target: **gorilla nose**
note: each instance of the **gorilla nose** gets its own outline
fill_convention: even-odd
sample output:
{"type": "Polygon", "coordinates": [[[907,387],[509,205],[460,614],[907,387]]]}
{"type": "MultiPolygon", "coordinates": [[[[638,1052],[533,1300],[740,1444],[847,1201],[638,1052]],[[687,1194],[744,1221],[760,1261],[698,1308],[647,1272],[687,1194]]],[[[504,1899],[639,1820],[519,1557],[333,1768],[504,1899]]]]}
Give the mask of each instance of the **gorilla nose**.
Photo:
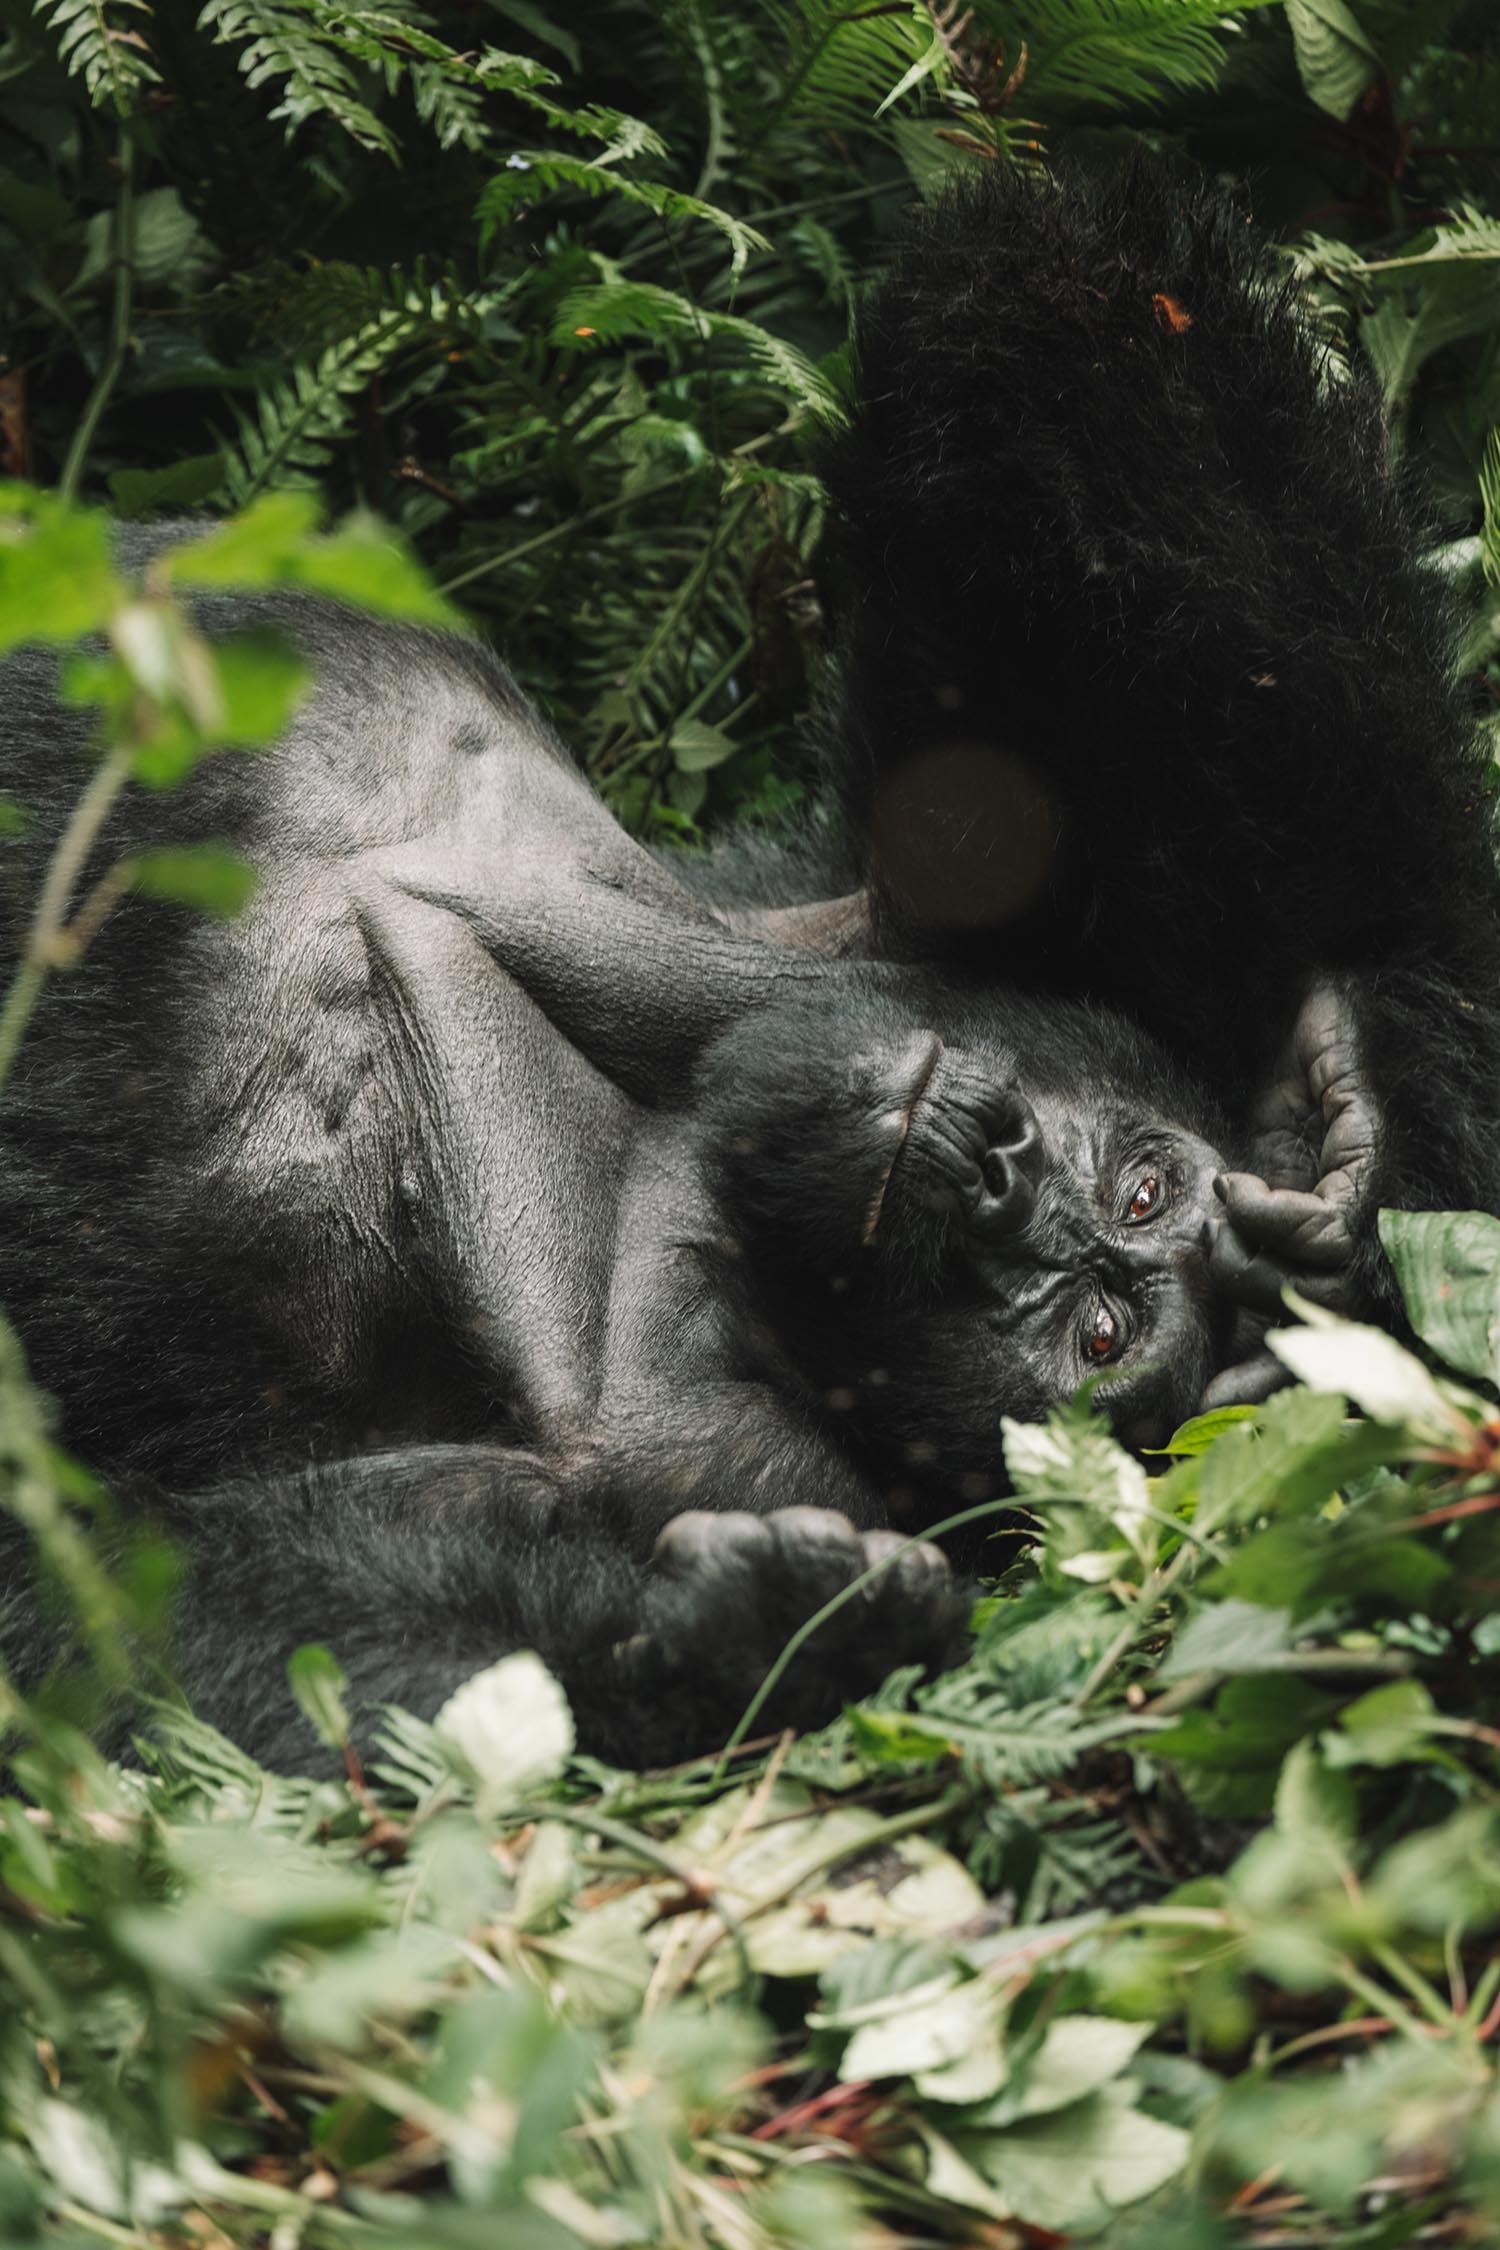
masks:
{"type": "Polygon", "coordinates": [[[1045,1151],[1038,1121],[1029,1103],[1018,1092],[1005,1096],[1002,1109],[991,1121],[992,1136],[982,1161],[985,1217],[995,1224],[1018,1233],[1030,1220],[1045,1165],[1045,1151]]]}

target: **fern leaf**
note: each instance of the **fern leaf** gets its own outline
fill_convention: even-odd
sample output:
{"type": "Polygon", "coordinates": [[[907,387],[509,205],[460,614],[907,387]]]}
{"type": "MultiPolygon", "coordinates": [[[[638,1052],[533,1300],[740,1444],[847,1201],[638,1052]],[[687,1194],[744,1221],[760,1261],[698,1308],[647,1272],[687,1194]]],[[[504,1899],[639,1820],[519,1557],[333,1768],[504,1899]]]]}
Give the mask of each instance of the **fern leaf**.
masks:
{"type": "Polygon", "coordinates": [[[348,53],[350,43],[317,4],[299,5],[296,0],[204,0],[197,26],[218,44],[239,45],[238,68],[252,90],[280,82],[282,96],[269,113],[272,120],[285,121],[288,140],[307,121],[324,116],[362,146],[395,157],[397,145],[387,128],[356,95],[356,81],[348,53]]]}
{"type": "Polygon", "coordinates": [[[34,12],[56,33],[59,58],[70,75],[81,75],[91,101],[98,107],[109,107],[122,117],[132,112],[144,88],[160,80],[142,31],[123,18],[151,16],[147,0],[34,0],[34,12]]]}
{"type": "Polygon", "coordinates": [[[328,348],[312,363],[299,365],[287,376],[274,381],[259,398],[257,415],[238,414],[238,451],[226,449],[223,491],[236,510],[266,489],[313,485],[328,462],[331,442],[349,425],[353,400],[416,334],[420,320],[406,311],[392,311],[328,348]]]}
{"type": "Polygon", "coordinates": [[[1480,542],[1480,553],[1484,577],[1492,586],[1500,587],[1500,426],[1489,433],[1480,469],[1479,485],[1483,514],[1480,542]]]}
{"type": "Polygon", "coordinates": [[[1016,10],[1015,46],[1024,39],[1029,60],[1024,88],[1027,103],[1048,115],[1076,110],[1109,111],[1158,105],[1166,94],[1207,90],[1216,84],[1228,52],[1222,32],[1231,19],[1275,0],[1046,0],[1044,5],[1016,10]]]}
{"type": "Polygon", "coordinates": [[[768,248],[765,237],[741,219],[697,197],[656,182],[628,178],[611,168],[609,150],[595,158],[583,158],[556,151],[515,152],[507,160],[507,169],[493,178],[482,192],[479,209],[487,240],[541,193],[567,185],[597,199],[612,196],[650,211],[662,221],[681,219],[709,223],[730,242],[732,269],[738,275],[752,252],[768,248]]]}
{"type": "Polygon", "coordinates": [[[918,3],[905,12],[849,9],[844,0],[797,0],[795,5],[778,4],[769,9],[789,52],[784,87],[770,122],[771,128],[812,121],[827,126],[869,130],[878,116],[941,64],[942,56],[927,9],[918,3]]]}
{"type": "Polygon", "coordinates": [[[663,340],[673,337],[725,338],[740,345],[779,392],[822,422],[838,421],[843,413],[834,386],[794,345],[745,318],[696,306],[683,296],[658,285],[629,281],[598,284],[569,292],[558,307],[553,330],[554,341],[566,342],[585,332],[609,343],[633,334],[663,340]]]}

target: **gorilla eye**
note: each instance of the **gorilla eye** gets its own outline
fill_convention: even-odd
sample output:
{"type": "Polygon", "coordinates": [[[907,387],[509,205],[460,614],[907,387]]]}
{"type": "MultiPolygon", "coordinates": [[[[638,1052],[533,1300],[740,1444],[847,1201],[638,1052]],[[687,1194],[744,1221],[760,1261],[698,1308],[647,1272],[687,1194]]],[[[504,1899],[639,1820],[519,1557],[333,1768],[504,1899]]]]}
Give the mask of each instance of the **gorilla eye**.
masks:
{"type": "Polygon", "coordinates": [[[1087,1351],[1090,1358],[1100,1365],[1106,1362],[1114,1355],[1119,1337],[1119,1324],[1107,1304],[1101,1301],[1095,1311],[1092,1328],[1087,1345],[1087,1351]]]}
{"type": "Polygon", "coordinates": [[[1162,1199],[1162,1185],[1158,1175],[1151,1174],[1143,1177],[1136,1186],[1127,1211],[1127,1223],[1139,1223],[1151,1217],[1159,1207],[1162,1199]]]}

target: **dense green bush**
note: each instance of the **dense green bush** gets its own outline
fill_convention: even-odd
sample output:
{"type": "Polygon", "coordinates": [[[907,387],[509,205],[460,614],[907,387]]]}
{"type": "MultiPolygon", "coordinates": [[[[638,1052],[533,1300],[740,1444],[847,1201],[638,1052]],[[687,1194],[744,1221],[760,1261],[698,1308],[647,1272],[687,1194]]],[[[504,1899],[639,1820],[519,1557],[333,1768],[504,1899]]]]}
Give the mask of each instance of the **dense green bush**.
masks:
{"type": "MultiPolygon", "coordinates": [[[[104,1569],[87,1527],[107,1504],[53,1445],[15,1340],[0,1327],[0,1501],[25,1521],[86,1654],[29,1703],[0,1681],[18,1793],[0,1805],[0,2243],[765,2246],[862,2241],[985,2245],[1486,2242],[1500,2229],[1500,1408],[1500,1221],[1388,1220],[1417,1332],[1448,1375],[1351,1326],[1289,1328],[1280,1348],[1306,1387],[1185,1431],[1151,1477],[1078,1410],[998,1434],[1035,1531],[1001,1550],[971,1662],[926,1688],[902,1676],[816,1739],[755,1741],[668,1775],[620,1775],[575,1758],[556,1689],[524,1656],[480,1675],[432,1728],[393,1712],[380,1760],[335,1786],[272,1777],[179,1713],[140,1773],[105,1768],[79,1730],[101,1698],[145,1684],[172,1559],[142,1542],[104,1569]]],[[[1257,211],[1305,270],[1333,349],[1366,357],[1387,396],[1392,446],[1426,482],[1469,625],[1460,659],[1485,725],[1500,670],[1500,33],[1480,0],[1036,0],[1036,5],[596,0],[570,20],[531,0],[421,8],[346,0],[0,0],[0,279],[6,294],[0,468],[41,488],[9,495],[0,540],[0,647],[107,631],[108,655],[73,662],[107,740],[95,791],[170,783],[220,744],[270,738],[299,683],[286,663],[205,662],[174,602],[193,581],[317,584],[382,611],[432,614],[432,581],[494,632],[628,820],[687,842],[717,818],[796,802],[796,723],[817,690],[817,428],[840,411],[850,297],[910,199],[959,162],[1027,162],[1144,132],[1255,181],[1257,211]],[[136,588],[110,564],[103,505],[248,510],[136,588]],[[358,517],[321,536],[318,508],[372,508],[403,531],[427,579],[358,517]]],[[[0,1016],[0,1092],[37,993],[113,894],[75,901],[60,886],[0,1016]]],[[[107,877],[232,912],[243,876],[220,856],[150,853],[107,877]]],[[[337,1664],[310,1650],[289,1682],[331,1744],[345,1738],[337,1664]]]]}

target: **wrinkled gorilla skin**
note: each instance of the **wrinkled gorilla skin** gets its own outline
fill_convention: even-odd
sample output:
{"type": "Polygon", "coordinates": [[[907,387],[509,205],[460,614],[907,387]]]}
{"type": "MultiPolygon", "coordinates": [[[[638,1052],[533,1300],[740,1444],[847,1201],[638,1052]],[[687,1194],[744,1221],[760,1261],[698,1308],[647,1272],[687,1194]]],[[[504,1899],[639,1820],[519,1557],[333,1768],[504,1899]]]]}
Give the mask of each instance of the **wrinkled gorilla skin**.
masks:
{"type": "MultiPolygon", "coordinates": [[[[246,917],[214,927],[132,900],[75,976],[56,980],[0,1117],[0,1283],[75,1448],[117,1476],[204,1495],[167,1504],[192,1557],[179,1641],[196,1705],[273,1763],[308,1754],[284,1687],[285,1656],[309,1637],[334,1645],[364,1705],[391,1697],[423,1712],[506,1647],[534,1645],[565,1681],[590,1748],[645,1760],[706,1746],[730,1724],[788,1631],[911,1527],[992,1489],[1000,1414],[1033,1414],[1103,1366],[1107,1406],[1132,1440],[1160,1437],[1231,1358],[1227,1299],[1264,1297],[1285,1269],[1333,1302],[1383,1301],[1373,1216],[1380,1200],[1500,1208],[1500,952],[1478,777],[1444,672],[1446,626],[1358,394],[1324,395],[1313,350],[1222,207],[1143,172],[1099,194],[983,182],[924,219],[863,326],[863,404],[829,471],[847,520],[854,598],[825,745],[863,898],[821,898],[806,844],[669,871],[625,839],[494,661],[467,645],[283,604],[321,683],[277,759],[218,759],[181,797],[127,805],[108,853],[165,833],[229,835],[263,870],[246,917]]],[[[897,1663],[941,1656],[958,1606],[941,1556],[920,1545],[812,1644],[771,1717],[816,1718],[897,1663]]],[[[76,778],[44,665],[7,673],[7,787],[50,814],[13,866],[17,912],[76,778]]],[[[19,1598],[7,1644],[24,1672],[45,1647],[19,1598]]]]}
{"type": "MultiPolygon", "coordinates": [[[[314,601],[217,600],[201,612],[211,631],[275,617],[305,648],[319,684],[275,755],[212,759],[180,794],[126,799],[97,854],[100,869],[140,842],[225,835],[258,866],[260,887],[240,919],[213,924],[138,897],[113,916],[75,974],[53,980],[0,1117],[0,1287],[76,1453],[168,1513],[192,1560],[177,1631],[196,1708],[275,1763],[305,1752],[284,1662],[309,1637],[332,1643],[364,1704],[395,1698],[423,1712],[506,1647],[534,1645],[565,1682],[590,1747],[638,1759],[710,1744],[730,1726],[790,1630],[914,1528],[995,1491],[1000,1411],[1037,1412],[1106,1362],[1121,1421],[1159,1439],[1192,1407],[1221,1349],[1208,1283],[1219,1129],[1197,1092],[1123,1019],[740,933],[623,833],[494,659],[460,640],[366,622],[314,601]]],[[[963,1608],[937,1550],[920,1546],[842,1615],[773,1714],[805,1721],[899,1663],[940,1657],[963,1608]]],[[[80,768],[58,745],[78,725],[53,704],[50,659],[6,673],[6,783],[43,814],[9,871],[11,947],[80,768]]],[[[24,1673],[41,1653],[18,1600],[7,1645],[24,1673]]]]}
{"type": "Polygon", "coordinates": [[[1361,370],[1335,373],[1290,284],[1233,203],[1143,160],[1122,176],[1036,181],[988,170],[913,220],[903,250],[859,322],[859,409],[825,466],[843,521],[848,607],[829,763],[863,851],[882,951],[953,958],[1038,994],[1086,996],[1123,1010],[1205,1082],[1246,1137],[1245,1170],[1228,1178],[1215,1272],[1249,1302],[1274,1310],[1286,1274],[1322,1301],[1400,1318],[1375,1226],[1380,1206],[1500,1209],[1500,899],[1485,759],[1450,673],[1455,627],[1437,574],[1418,565],[1422,519],[1384,466],[1379,399],[1361,370]]]}

